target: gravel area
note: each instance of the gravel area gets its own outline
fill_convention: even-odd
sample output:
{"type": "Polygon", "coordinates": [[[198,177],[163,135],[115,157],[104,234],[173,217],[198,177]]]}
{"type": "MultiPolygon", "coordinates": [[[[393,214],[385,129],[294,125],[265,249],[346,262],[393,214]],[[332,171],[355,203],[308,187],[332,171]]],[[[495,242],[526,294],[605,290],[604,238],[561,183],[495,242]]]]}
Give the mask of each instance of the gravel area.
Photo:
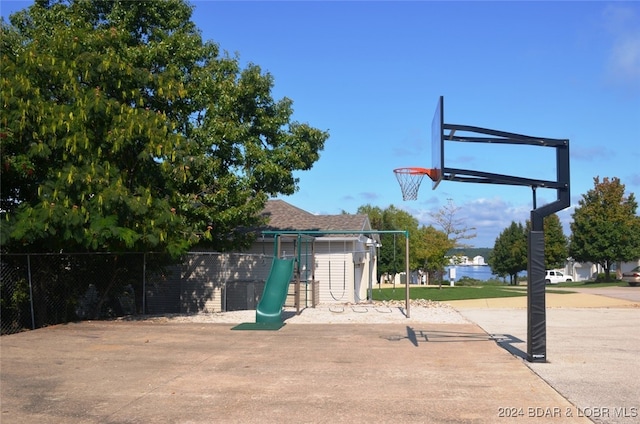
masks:
{"type": "MultiPolygon", "coordinates": [[[[409,318],[406,317],[405,301],[392,301],[351,304],[322,304],[314,308],[306,308],[297,316],[294,308],[285,308],[282,316],[287,324],[355,324],[425,323],[444,324],[466,324],[470,322],[453,308],[447,304],[426,300],[416,300],[410,302],[409,318]]],[[[236,311],[204,314],[184,315],[176,315],[146,318],[155,321],[218,323],[226,323],[237,324],[245,322],[255,322],[255,310],[236,311]]]]}

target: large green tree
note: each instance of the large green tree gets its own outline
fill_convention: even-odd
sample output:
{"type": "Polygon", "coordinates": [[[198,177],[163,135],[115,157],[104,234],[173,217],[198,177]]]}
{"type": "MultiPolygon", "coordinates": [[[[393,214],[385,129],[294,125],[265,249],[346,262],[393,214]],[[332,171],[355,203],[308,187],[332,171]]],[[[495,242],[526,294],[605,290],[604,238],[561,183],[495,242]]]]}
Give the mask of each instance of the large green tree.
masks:
{"type": "Polygon", "coordinates": [[[547,268],[557,268],[564,267],[568,256],[568,238],[565,236],[560,218],[557,214],[553,214],[544,218],[544,222],[543,226],[545,246],[545,264],[547,268]]]}
{"type": "Polygon", "coordinates": [[[605,271],[605,278],[609,281],[611,266],[615,263],[621,261],[630,261],[640,258],[640,217],[636,216],[637,204],[633,192],[625,196],[625,187],[618,178],[604,178],[601,182],[599,177],[594,177],[594,188],[584,194],[574,212],[571,227],[572,233],[569,246],[569,253],[576,261],[598,263],[605,271]]]}
{"type": "Polygon", "coordinates": [[[272,98],[273,77],[254,64],[241,69],[238,58],[221,54],[217,44],[204,41],[191,19],[192,6],[182,0],[153,1],[37,0],[34,5],[10,17],[10,23],[2,22],[0,35],[1,61],[1,114],[0,118],[2,246],[6,250],[85,250],[90,251],[157,250],[177,254],[200,242],[222,250],[246,246],[252,238],[243,229],[260,223],[259,213],[270,196],[295,193],[299,182],[291,172],[310,169],[317,160],[329,134],[292,119],[292,101],[286,98],[277,101],[272,98]]]}
{"type": "MultiPolygon", "coordinates": [[[[391,205],[385,209],[375,206],[365,205],[358,208],[357,214],[367,214],[372,227],[377,230],[409,231],[409,266],[411,270],[421,269],[431,275],[441,276],[447,262],[446,253],[450,250],[454,243],[447,234],[431,226],[419,226],[418,220],[406,212],[391,205]]],[[[405,271],[405,258],[406,246],[404,237],[397,234],[382,234],[380,238],[382,243],[379,254],[379,263],[378,272],[392,274],[405,271]]]]}
{"type": "MultiPolygon", "coordinates": [[[[418,228],[418,221],[407,212],[399,209],[392,205],[383,210],[383,209],[369,205],[359,206],[357,213],[368,215],[372,226],[375,230],[394,231],[407,231],[409,235],[409,268],[413,270],[417,269],[419,265],[416,252],[419,235],[418,228]]],[[[378,260],[378,274],[393,274],[400,273],[405,271],[406,248],[406,238],[401,234],[382,234],[380,238],[381,244],[378,260]]]]}
{"type": "Polygon", "coordinates": [[[489,256],[488,261],[493,273],[497,275],[510,277],[510,284],[517,284],[517,274],[527,269],[527,255],[528,249],[525,229],[521,223],[512,222],[510,226],[503,231],[496,239],[492,252],[489,256]]]}
{"type": "Polygon", "coordinates": [[[427,274],[428,284],[432,282],[434,276],[441,285],[442,282],[442,275],[448,263],[447,253],[452,247],[454,242],[448,238],[446,234],[432,226],[424,226],[419,229],[416,250],[418,262],[427,274]]]}
{"type": "Polygon", "coordinates": [[[370,225],[372,229],[377,230],[384,230],[384,224],[383,220],[384,210],[377,206],[373,206],[368,204],[359,207],[357,211],[358,214],[364,214],[368,216],[370,225]]]}

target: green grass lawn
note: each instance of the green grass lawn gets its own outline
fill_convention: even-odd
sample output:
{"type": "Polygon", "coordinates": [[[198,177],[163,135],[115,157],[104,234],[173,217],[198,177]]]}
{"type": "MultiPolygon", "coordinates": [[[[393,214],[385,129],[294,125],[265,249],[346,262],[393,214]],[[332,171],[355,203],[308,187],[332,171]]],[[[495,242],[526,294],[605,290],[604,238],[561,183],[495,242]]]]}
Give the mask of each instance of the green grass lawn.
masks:
{"type": "Polygon", "coordinates": [[[561,283],[553,287],[572,288],[594,288],[611,287],[615,287],[628,286],[628,283],[622,281],[606,282],[583,281],[579,282],[569,282],[561,283]]]}
{"type": "MultiPolygon", "coordinates": [[[[524,290],[509,290],[509,286],[496,286],[492,285],[482,286],[464,286],[452,287],[443,285],[441,289],[437,287],[426,287],[420,286],[410,287],[410,299],[429,299],[435,301],[447,301],[469,299],[511,297],[526,296],[526,286],[524,290]]],[[[406,293],[404,287],[373,289],[372,296],[374,300],[405,300],[406,293]]]]}
{"type": "MultiPolygon", "coordinates": [[[[410,299],[427,299],[435,301],[447,301],[492,298],[527,296],[527,286],[496,285],[490,284],[488,285],[458,286],[451,287],[443,285],[441,289],[436,286],[410,286],[410,299]]],[[[393,288],[385,288],[379,289],[374,287],[372,293],[373,300],[383,301],[386,300],[405,300],[406,295],[404,286],[393,288]]],[[[546,293],[564,294],[573,293],[569,289],[573,287],[601,287],[605,286],[610,287],[612,283],[595,285],[594,283],[588,284],[583,282],[579,283],[564,283],[552,286],[547,286],[546,293]]]]}

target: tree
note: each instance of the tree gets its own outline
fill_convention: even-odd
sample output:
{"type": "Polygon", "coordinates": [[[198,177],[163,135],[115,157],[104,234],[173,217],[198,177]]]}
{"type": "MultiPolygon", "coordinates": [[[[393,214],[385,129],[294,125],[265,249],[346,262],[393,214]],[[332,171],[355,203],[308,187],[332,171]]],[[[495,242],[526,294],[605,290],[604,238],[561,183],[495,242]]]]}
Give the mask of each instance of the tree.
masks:
{"type": "Polygon", "coordinates": [[[204,42],[191,19],[192,9],[184,0],[152,1],[38,0],[34,5],[10,17],[10,24],[2,21],[0,37],[2,114],[0,118],[2,244],[4,249],[17,250],[166,251],[177,254],[200,242],[220,251],[247,246],[253,237],[244,229],[261,223],[259,214],[270,196],[295,193],[299,185],[292,171],[310,169],[317,160],[329,134],[292,120],[292,101],[286,98],[276,101],[272,98],[273,77],[254,64],[240,70],[238,58],[222,56],[216,43],[204,42]]]}
{"type": "Polygon", "coordinates": [[[442,280],[441,276],[448,262],[446,255],[452,246],[452,242],[445,233],[431,226],[424,226],[419,229],[419,236],[416,241],[416,253],[418,262],[427,274],[428,278],[436,275],[440,277],[438,279],[441,285],[442,280]]]}
{"type": "Polygon", "coordinates": [[[376,230],[382,230],[384,226],[383,217],[384,211],[379,207],[368,204],[359,207],[357,211],[358,214],[363,214],[368,216],[369,222],[372,228],[376,230]]]}
{"type": "MultiPolygon", "coordinates": [[[[379,230],[408,231],[410,240],[409,253],[409,266],[411,270],[422,269],[432,275],[441,273],[447,264],[446,253],[452,248],[452,242],[445,233],[432,226],[425,226],[419,227],[418,221],[408,213],[398,209],[391,204],[387,209],[383,209],[369,205],[365,205],[358,208],[357,213],[368,215],[372,228],[379,230]]],[[[381,239],[382,248],[380,249],[378,271],[382,274],[386,273],[391,274],[404,271],[405,251],[405,245],[404,238],[394,234],[382,234],[381,239]]]]}
{"type": "MultiPolygon", "coordinates": [[[[563,267],[568,256],[568,239],[564,234],[561,222],[557,214],[553,214],[544,218],[543,228],[544,234],[545,267],[548,269],[563,267]]],[[[526,222],[526,234],[528,234],[531,226],[529,219],[526,222]]]]}
{"type": "MultiPolygon", "coordinates": [[[[409,269],[417,269],[418,265],[417,256],[415,252],[417,240],[419,238],[418,229],[418,221],[407,212],[399,209],[392,205],[383,210],[378,207],[374,207],[370,205],[359,206],[357,213],[368,215],[372,226],[375,230],[390,231],[408,231],[409,235],[409,269]]],[[[405,238],[400,234],[382,234],[380,238],[381,244],[378,260],[378,274],[394,274],[405,271],[406,245],[405,238]]]]}
{"type": "Polygon", "coordinates": [[[475,228],[466,226],[463,219],[456,217],[456,214],[460,211],[460,207],[456,207],[452,199],[448,199],[447,205],[444,206],[434,213],[431,216],[437,226],[445,233],[447,237],[452,243],[452,248],[469,247],[465,244],[461,240],[468,240],[476,237],[475,228]]]}
{"type": "Polygon", "coordinates": [[[604,178],[601,182],[599,177],[594,177],[594,188],[584,194],[574,212],[571,226],[572,234],[570,238],[569,253],[576,261],[597,263],[604,269],[606,281],[610,279],[611,266],[618,261],[630,261],[640,258],[640,217],[636,216],[637,204],[634,194],[625,195],[625,187],[618,178],[604,178]]]}
{"type": "Polygon", "coordinates": [[[568,255],[568,240],[564,233],[561,222],[557,214],[553,214],[544,218],[544,222],[543,226],[545,247],[545,266],[548,268],[556,268],[564,266],[568,255]]]}
{"type": "Polygon", "coordinates": [[[517,276],[518,272],[526,270],[528,262],[527,255],[528,249],[525,228],[520,223],[512,222],[510,226],[503,231],[496,239],[493,250],[489,256],[488,261],[493,273],[497,275],[504,276],[509,275],[511,285],[517,284],[517,276]]]}

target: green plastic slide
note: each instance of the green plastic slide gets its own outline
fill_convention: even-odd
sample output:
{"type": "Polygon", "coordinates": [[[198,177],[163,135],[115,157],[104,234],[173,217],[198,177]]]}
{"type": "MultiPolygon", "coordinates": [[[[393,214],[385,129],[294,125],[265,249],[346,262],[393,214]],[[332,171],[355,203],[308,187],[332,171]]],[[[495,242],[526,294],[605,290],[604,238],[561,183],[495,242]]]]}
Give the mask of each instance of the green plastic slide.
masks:
{"type": "Polygon", "coordinates": [[[295,259],[284,259],[274,258],[270,272],[265,284],[262,297],[257,306],[256,313],[256,323],[282,323],[281,313],[287,296],[289,284],[293,276],[295,259]]]}

